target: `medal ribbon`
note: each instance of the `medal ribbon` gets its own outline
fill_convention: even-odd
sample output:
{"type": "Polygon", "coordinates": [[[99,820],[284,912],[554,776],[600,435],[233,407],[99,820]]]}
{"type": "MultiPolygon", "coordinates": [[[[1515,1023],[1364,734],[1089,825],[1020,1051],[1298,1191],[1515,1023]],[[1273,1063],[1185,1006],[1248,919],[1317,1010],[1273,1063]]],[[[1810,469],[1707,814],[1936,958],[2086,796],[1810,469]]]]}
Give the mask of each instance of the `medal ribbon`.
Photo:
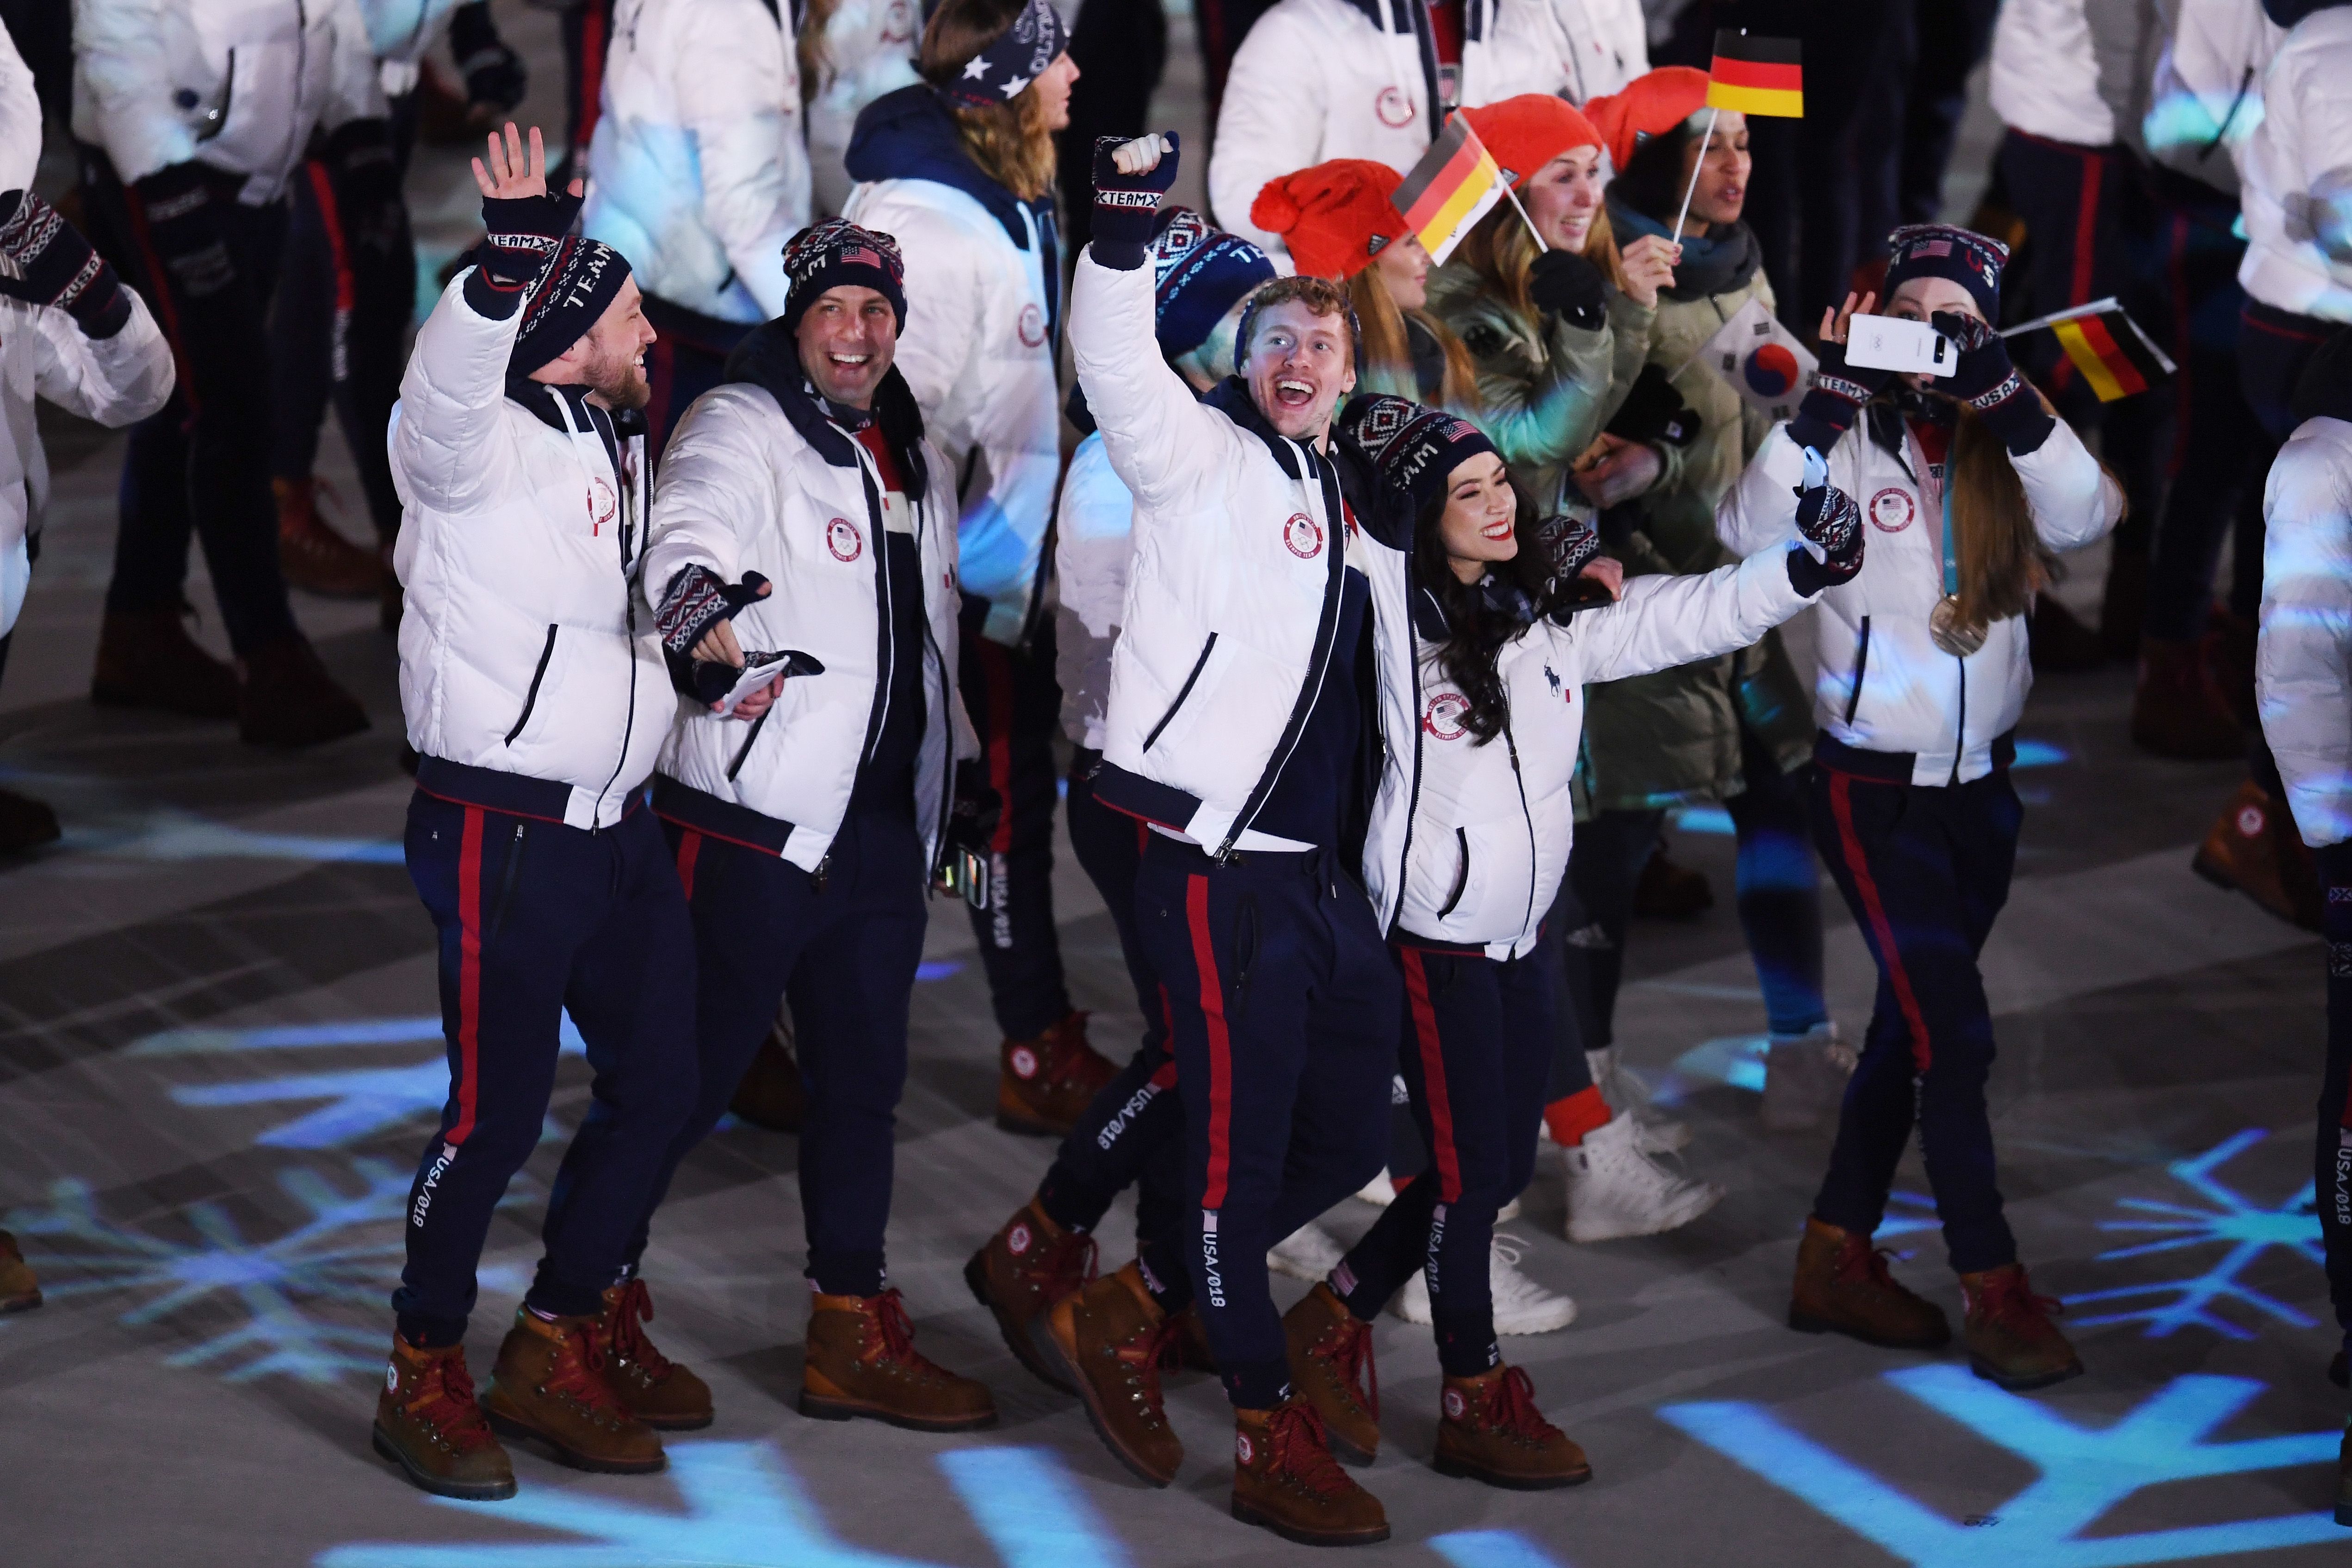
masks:
{"type": "Polygon", "coordinates": [[[1941,490],[1940,504],[1942,525],[1941,543],[1944,593],[1948,596],[1956,595],[1958,583],[1952,517],[1952,486],[1948,481],[1938,486],[1941,490]]]}

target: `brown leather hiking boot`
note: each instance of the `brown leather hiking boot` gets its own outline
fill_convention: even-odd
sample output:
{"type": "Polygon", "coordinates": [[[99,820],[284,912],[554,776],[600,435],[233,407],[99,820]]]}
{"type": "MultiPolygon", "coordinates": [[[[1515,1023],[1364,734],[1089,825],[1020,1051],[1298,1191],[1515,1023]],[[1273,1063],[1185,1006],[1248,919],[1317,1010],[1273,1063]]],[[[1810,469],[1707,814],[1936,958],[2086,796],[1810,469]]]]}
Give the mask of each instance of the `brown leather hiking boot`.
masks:
{"type": "Polygon", "coordinates": [[[1333,1451],[1350,1463],[1366,1466],[1373,1462],[1380,1443],[1378,1383],[1370,1325],[1356,1319],[1328,1282],[1319,1282],[1283,1316],[1288,1363],[1299,1396],[1312,1405],[1333,1451]]]}
{"type": "Polygon", "coordinates": [[[1066,1136],[1097,1091],[1116,1075],[1116,1067],[1092,1049],[1087,1039],[1085,1013],[1074,1011],[1033,1039],[1003,1041],[996,1117],[999,1127],[1020,1134],[1066,1136]]]}
{"type": "Polygon", "coordinates": [[[1095,1432],[1113,1455],[1137,1477],[1156,1487],[1166,1487],[1181,1463],[1182,1448],[1165,1415],[1160,1373],[1180,1327],[1152,1299],[1138,1264],[1132,1260],[1109,1276],[1101,1277],[1054,1304],[1045,1316],[1046,1335],[1083,1401],[1095,1432]]]}
{"type": "Polygon", "coordinates": [[[18,1312],[39,1307],[44,1300],[35,1273],[26,1261],[13,1235],[0,1230],[0,1314],[18,1312]]]}
{"type": "Polygon", "coordinates": [[[2142,639],[2137,684],[2130,716],[2130,739],[2142,750],[2158,756],[2186,760],[2226,760],[2244,756],[2248,743],[2239,720],[2208,658],[2207,639],[2179,641],[2149,637],[2142,639]]]}
{"type": "Polygon", "coordinates": [[[2315,863],[2284,806],[2251,779],[2242,782],[2193,856],[2191,869],[2214,885],[2242,892],[2280,919],[2311,931],[2319,931],[2321,902],[2315,863]]]}
{"type": "Polygon", "coordinates": [[[2057,1300],[2032,1293],[2023,1266],[2013,1263],[1991,1270],[1958,1276],[1967,1308],[1963,1333],[1974,1374],[2016,1393],[2036,1389],[2081,1374],[2084,1369],[2072,1346],[2050,1318],[2061,1307],[2057,1300]]]}
{"type": "Polygon", "coordinates": [[[1809,1215],[1798,1256],[1788,1321],[1791,1328],[1807,1332],[1838,1331],[1873,1344],[1899,1349],[1933,1349],[1948,1343],[1952,1334],[1943,1310],[1892,1279],[1883,1249],[1874,1249],[1868,1237],[1841,1229],[1809,1215]]]}
{"type": "Polygon", "coordinates": [[[1500,1364],[1476,1378],[1445,1377],[1441,1396],[1442,1415],[1433,1464],[1440,1474],[1466,1478],[1509,1489],[1546,1489],[1580,1484],[1590,1479],[1592,1472],[1584,1452],[1559,1429],[1546,1420],[1534,1402],[1531,1380],[1523,1369],[1500,1364]]]}
{"type": "Polygon", "coordinates": [[[1174,1316],[1173,1364],[1187,1370],[1216,1375],[1218,1364],[1196,1304],[1189,1303],[1174,1316]]]}
{"type": "Polygon", "coordinates": [[[944,1370],[915,1351],[900,1293],[895,1288],[872,1297],[814,1294],[804,1352],[803,1386],[797,1407],[803,1415],[835,1421],[864,1416],[915,1430],[944,1432],[969,1430],[993,1425],[998,1417],[991,1393],[983,1384],[944,1370]]]}
{"type": "Polygon", "coordinates": [[[561,1462],[586,1471],[643,1474],[664,1469],[667,1460],[658,1435],[630,1414],[606,1377],[597,1314],[543,1319],[527,1308],[519,1308],[516,1321],[501,1345],[481,1403],[493,1430],[510,1439],[535,1438],[548,1446],[561,1462]]]}
{"type": "Polygon", "coordinates": [[[1297,1397],[1272,1411],[1236,1409],[1235,1472],[1230,1509],[1235,1520],[1266,1528],[1286,1539],[1309,1545],[1358,1545],[1387,1541],[1391,1532],[1381,1501],[1358,1485],[1334,1460],[1321,1420],[1306,1399],[1297,1397]]]}
{"type": "Polygon", "coordinates": [[[203,649],[189,636],[180,609],[104,615],[91,682],[91,700],[99,705],[154,710],[201,719],[233,719],[239,714],[239,684],[235,669],[203,649]]]}
{"type": "Polygon", "coordinates": [[[696,1430],[709,1426],[715,1418],[709,1387],[691,1371],[668,1360],[652,1342],[640,1325],[655,1318],[648,1288],[641,1278],[634,1278],[604,1292],[604,1310],[597,1328],[599,1350],[604,1358],[605,1380],[624,1405],[643,1424],[657,1430],[696,1430]]]}
{"type": "Polygon", "coordinates": [[[277,505],[281,573],[289,585],[327,597],[357,599],[374,598],[380,595],[383,569],[376,551],[352,544],[320,517],[317,502],[323,486],[314,479],[272,478],[272,487],[277,505]]]}
{"type": "Polygon", "coordinates": [[[295,747],[321,743],[366,731],[371,725],[363,708],[331,679],[310,643],[297,634],[251,651],[239,661],[243,675],[237,711],[240,739],[254,745],[295,747]]]}
{"type": "Polygon", "coordinates": [[[400,1466],[413,1484],[434,1495],[473,1500],[501,1500],[514,1497],[517,1489],[509,1458],[496,1438],[478,1406],[461,1344],[426,1350],[395,1340],[373,1423],[373,1446],[378,1454],[400,1466]]]}
{"type": "Polygon", "coordinates": [[[1097,1244],[1092,1237],[1056,1226],[1033,1197],[967,1263],[963,1275],[976,1300],[992,1313],[1006,1344],[1025,1368],[1048,1384],[1066,1392],[1077,1392],[1063,1373],[1052,1347],[1039,1343],[1040,1319],[1061,1299],[1080,1289],[1097,1277],[1097,1244]]]}
{"type": "Polygon", "coordinates": [[[799,1134],[805,1117],[808,1096],[793,1054],[788,1009],[782,1010],[730,1099],[730,1111],[740,1121],[773,1132],[799,1134]]]}

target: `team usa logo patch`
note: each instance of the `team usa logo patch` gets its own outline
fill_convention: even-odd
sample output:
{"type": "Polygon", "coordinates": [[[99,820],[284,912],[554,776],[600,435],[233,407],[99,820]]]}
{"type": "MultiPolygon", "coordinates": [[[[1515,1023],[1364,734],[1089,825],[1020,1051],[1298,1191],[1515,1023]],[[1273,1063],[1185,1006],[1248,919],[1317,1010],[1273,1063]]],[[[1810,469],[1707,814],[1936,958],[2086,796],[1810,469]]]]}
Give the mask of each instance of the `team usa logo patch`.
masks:
{"type": "Polygon", "coordinates": [[[830,552],[836,559],[845,563],[856,561],[862,553],[862,536],[856,526],[847,520],[835,517],[826,526],[826,543],[830,552]]]}
{"type": "Polygon", "coordinates": [[[1245,1467],[1252,1462],[1254,1456],[1254,1447],[1250,1435],[1244,1431],[1236,1431],[1235,1451],[1237,1462],[1245,1467]]]}
{"type": "Polygon", "coordinates": [[[1426,706],[1422,724],[1426,733],[1442,742],[1459,740],[1468,732],[1463,721],[1469,705],[1463,694],[1448,691],[1434,695],[1426,706]]]}
{"type": "Polygon", "coordinates": [[[1031,348],[1042,347],[1047,341],[1047,332],[1044,313],[1036,304],[1031,303],[1024,306],[1018,320],[1017,330],[1022,344],[1031,348]]]}
{"type": "Polygon", "coordinates": [[[1412,123],[1415,114],[1414,107],[1408,96],[1398,87],[1391,85],[1383,88],[1375,100],[1375,111],[1381,123],[1390,128],[1401,128],[1412,123]]]}
{"type": "Polygon", "coordinates": [[[1443,1406],[1447,1418],[1456,1421],[1462,1420],[1466,1413],[1466,1403],[1460,1389],[1448,1387],[1443,1395],[1443,1406]]]}
{"type": "Polygon", "coordinates": [[[1867,513],[1874,527],[1889,533],[1901,532],[1914,521],[1916,513],[1914,499],[1908,490],[1898,487],[1889,487],[1877,491],[1871,499],[1867,513]]]}
{"type": "Polygon", "coordinates": [[[1008,1235],[1007,1241],[1008,1250],[1015,1257],[1026,1255],[1034,1238],[1032,1233],[1025,1224],[1016,1224],[1008,1235]]]}
{"type": "Polygon", "coordinates": [[[1014,1047],[1008,1060],[1016,1077],[1025,1081],[1034,1078],[1038,1068],[1038,1061],[1033,1050],[1025,1046],[1014,1047]]]}
{"type": "Polygon", "coordinates": [[[1323,530],[1314,519],[1304,513],[1293,513],[1285,524],[1285,543],[1291,552],[1301,559],[1313,559],[1320,553],[1323,542],[1323,530]]]}

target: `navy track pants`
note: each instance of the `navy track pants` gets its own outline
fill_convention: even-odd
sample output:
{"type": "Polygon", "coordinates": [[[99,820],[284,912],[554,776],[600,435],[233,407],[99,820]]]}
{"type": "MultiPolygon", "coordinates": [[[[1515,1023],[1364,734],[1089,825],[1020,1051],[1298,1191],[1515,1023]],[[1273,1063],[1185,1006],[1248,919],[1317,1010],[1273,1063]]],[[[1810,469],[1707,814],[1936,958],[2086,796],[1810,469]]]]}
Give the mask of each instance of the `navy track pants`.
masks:
{"type": "Polygon", "coordinates": [[[598,833],[445,800],[419,792],[411,798],[405,837],[406,866],[439,934],[439,990],[453,1084],[437,1132],[421,1161],[406,1212],[406,1265],[394,1301],[403,1333],[425,1343],[457,1343],[475,1300],[477,1267],[493,1210],[541,1138],[557,1063],[562,1016],[568,1010],[583,1038],[594,1076],[592,1104],[562,1163],[544,1222],[545,1258],[530,1299],[551,1312],[596,1311],[601,1292],[621,1274],[632,1223],[656,1184],[664,1153],[693,1104],[695,953],[685,905],[653,815],[641,807],[598,833]]]}
{"type": "Polygon", "coordinates": [[[1061,706],[1051,616],[1043,618],[1028,644],[1012,649],[981,636],[988,602],[968,594],[963,597],[959,680],[967,710],[980,739],[990,783],[1003,806],[989,851],[988,907],[968,910],[999,1026],[1006,1039],[1033,1039],[1071,1012],[1052,908],[1053,818],[1060,777],[1051,748],[1061,706]]]}
{"type": "Polygon", "coordinates": [[[2326,1050],[2317,1107],[2314,1175],[2331,1299],[2347,1351],[2352,1352],[2352,843],[2323,847],[2315,852],[2324,889],[2323,932],[2327,943],[2327,1024],[2326,1050]]]}

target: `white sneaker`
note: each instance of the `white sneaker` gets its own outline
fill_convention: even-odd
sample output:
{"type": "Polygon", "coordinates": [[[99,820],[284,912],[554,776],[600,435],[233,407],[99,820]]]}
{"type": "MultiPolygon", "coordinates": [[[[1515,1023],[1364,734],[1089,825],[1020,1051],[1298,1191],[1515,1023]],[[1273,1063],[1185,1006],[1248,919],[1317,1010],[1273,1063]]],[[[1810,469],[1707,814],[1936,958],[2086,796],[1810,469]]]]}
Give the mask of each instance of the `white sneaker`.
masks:
{"type": "Polygon", "coordinates": [[[1587,1134],[1581,1143],[1565,1153],[1565,1184],[1568,1215],[1566,1234],[1571,1241],[1591,1242],[1663,1233],[1684,1226],[1713,1208],[1727,1194],[1720,1186],[1682,1177],[1664,1168],[1637,1144],[1637,1131],[1630,1112],[1622,1112],[1608,1124],[1587,1134]]]}
{"type": "Polygon", "coordinates": [[[1591,1075],[1605,1103],[1615,1112],[1633,1115],[1638,1144],[1643,1153],[1652,1155],[1679,1152],[1690,1143],[1691,1134],[1688,1123],[1664,1118],[1654,1110],[1648,1088],[1634,1072],[1622,1065],[1617,1047],[1585,1052],[1591,1075]]]}
{"type": "Polygon", "coordinates": [[[1777,1132],[1813,1131],[1827,1123],[1833,1127],[1840,1114],[1844,1089],[1857,1062],[1855,1050],[1843,1042],[1834,1022],[1823,1022],[1799,1037],[1773,1037],[1768,1049],[1760,1116],[1766,1131],[1777,1132]]]}
{"type": "Polygon", "coordinates": [[[1266,1256],[1267,1266],[1273,1270],[1310,1283],[1322,1281],[1341,1261],[1345,1253],[1340,1244],[1317,1223],[1310,1221],[1273,1247],[1266,1256]]]}
{"type": "Polygon", "coordinates": [[[1354,1196],[1359,1200],[1383,1209],[1392,1204],[1396,1194],[1396,1189],[1386,1168],[1382,1167],[1354,1196]]]}
{"type": "MultiPolygon", "coordinates": [[[[1525,1248],[1520,1239],[1496,1232],[1492,1237],[1489,1279],[1496,1334],[1532,1335],[1562,1330],[1575,1320],[1578,1307],[1572,1298],[1546,1289],[1517,1268],[1525,1248]]],[[[1389,1311],[1409,1322],[1427,1326],[1433,1320],[1425,1272],[1417,1269],[1391,1300],[1389,1311]]]]}

